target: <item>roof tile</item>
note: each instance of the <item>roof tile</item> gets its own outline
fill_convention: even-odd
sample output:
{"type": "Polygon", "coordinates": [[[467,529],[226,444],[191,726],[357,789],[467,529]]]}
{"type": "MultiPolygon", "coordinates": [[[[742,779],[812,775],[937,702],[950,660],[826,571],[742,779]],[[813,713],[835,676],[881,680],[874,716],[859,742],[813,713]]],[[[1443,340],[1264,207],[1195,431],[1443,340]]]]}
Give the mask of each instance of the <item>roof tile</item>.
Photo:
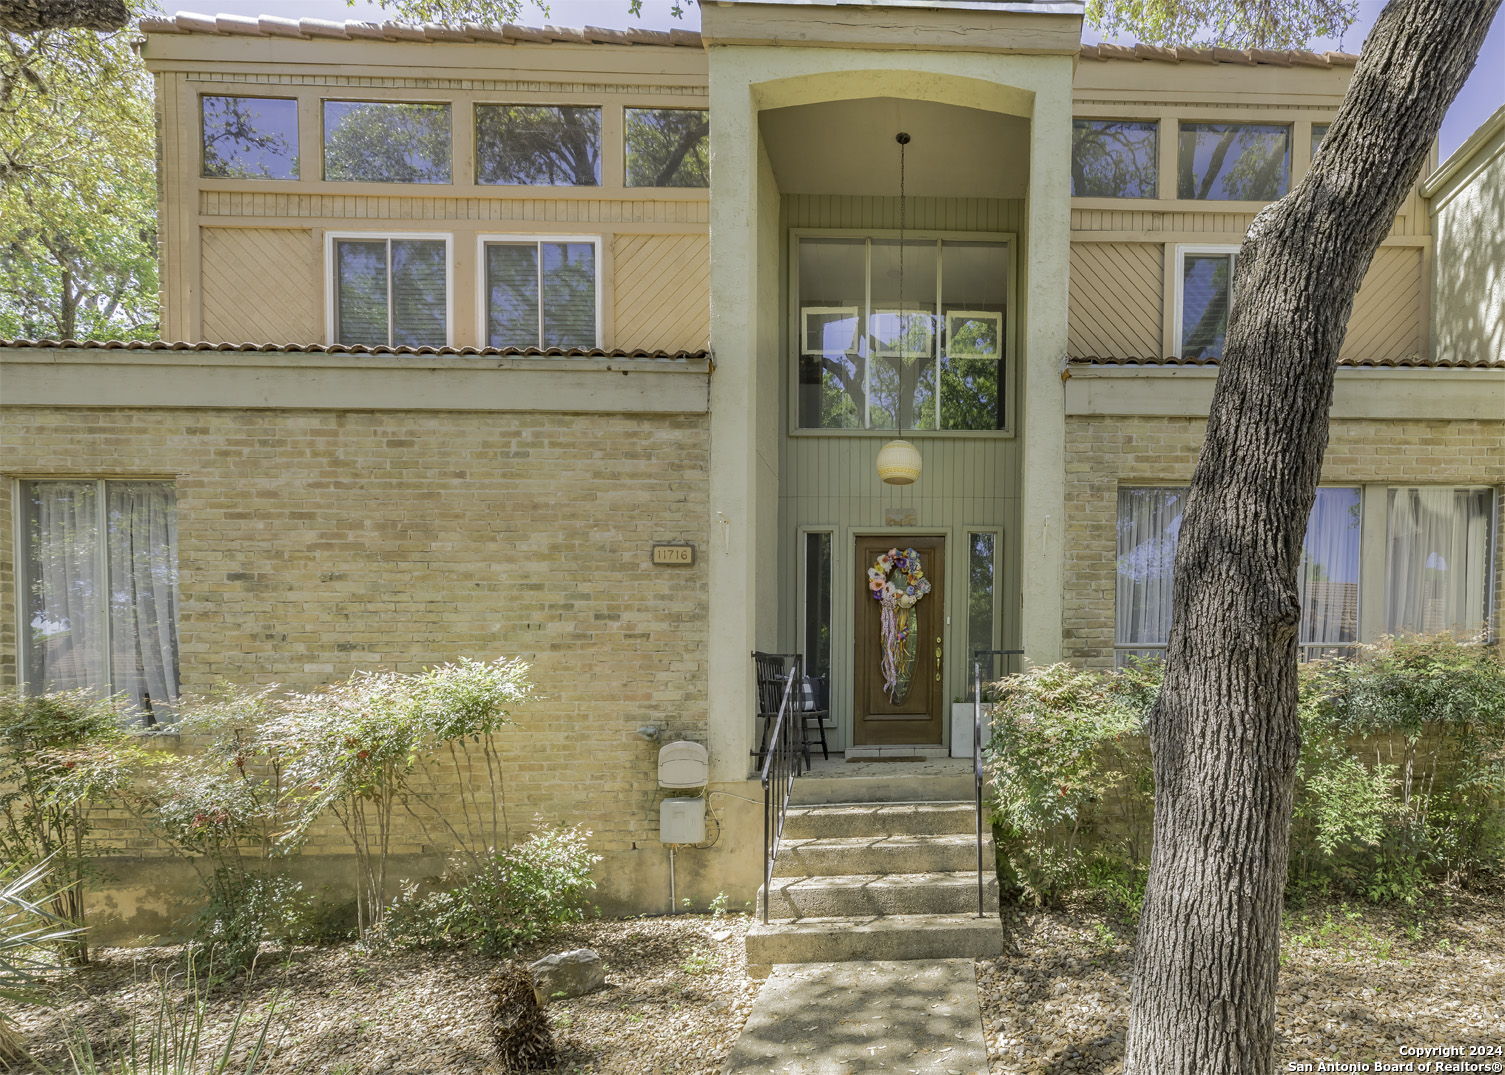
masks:
{"type": "Polygon", "coordinates": [[[147,340],[0,339],[0,349],[168,351],[268,353],[297,353],[338,355],[531,357],[681,360],[702,360],[709,357],[709,351],[586,348],[406,347],[281,343],[229,343],[147,340]]]}

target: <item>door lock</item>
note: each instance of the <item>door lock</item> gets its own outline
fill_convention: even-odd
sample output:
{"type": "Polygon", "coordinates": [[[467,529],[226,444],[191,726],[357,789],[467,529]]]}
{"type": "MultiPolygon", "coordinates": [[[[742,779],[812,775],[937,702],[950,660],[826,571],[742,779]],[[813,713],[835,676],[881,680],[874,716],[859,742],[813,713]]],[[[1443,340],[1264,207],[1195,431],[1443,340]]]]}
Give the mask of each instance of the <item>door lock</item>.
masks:
{"type": "Polygon", "coordinates": [[[935,652],[936,662],[935,680],[939,683],[942,679],[942,659],[943,655],[942,636],[938,635],[936,638],[936,648],[935,652]]]}

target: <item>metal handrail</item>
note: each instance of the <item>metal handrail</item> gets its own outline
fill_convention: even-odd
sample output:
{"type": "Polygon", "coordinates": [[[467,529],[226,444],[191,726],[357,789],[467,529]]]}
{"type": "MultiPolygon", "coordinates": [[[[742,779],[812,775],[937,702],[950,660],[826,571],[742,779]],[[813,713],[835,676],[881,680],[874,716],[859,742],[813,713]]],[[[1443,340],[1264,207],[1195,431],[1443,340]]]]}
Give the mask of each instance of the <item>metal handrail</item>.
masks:
{"type": "Polygon", "coordinates": [[[983,777],[982,748],[982,714],[981,691],[983,658],[988,656],[990,674],[992,669],[992,656],[1022,656],[1025,651],[1021,650],[977,650],[973,652],[974,678],[973,768],[976,820],[976,853],[978,896],[978,918],[985,918],[985,878],[983,860],[983,818],[982,799],[983,777]]]}
{"type": "Polygon", "coordinates": [[[763,792],[764,848],[764,878],[762,908],[762,920],[765,925],[769,923],[769,907],[774,866],[781,843],[785,820],[794,782],[800,771],[801,752],[800,747],[799,722],[793,719],[793,696],[799,667],[796,661],[788,673],[774,726],[768,737],[766,750],[760,772],[760,780],[763,792]]]}

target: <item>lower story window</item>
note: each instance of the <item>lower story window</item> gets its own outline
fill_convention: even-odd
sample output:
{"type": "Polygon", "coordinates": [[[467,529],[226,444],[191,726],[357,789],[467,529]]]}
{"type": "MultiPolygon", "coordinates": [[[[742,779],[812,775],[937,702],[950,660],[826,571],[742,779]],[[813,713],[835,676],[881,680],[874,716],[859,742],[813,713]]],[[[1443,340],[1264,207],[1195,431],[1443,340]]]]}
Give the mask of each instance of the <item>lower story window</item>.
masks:
{"type": "Polygon", "coordinates": [[[168,714],[179,692],[176,504],[173,484],[162,481],[56,480],[21,483],[22,560],[23,660],[25,689],[35,693],[80,689],[126,696],[151,724],[168,714]]]}
{"type": "Polygon", "coordinates": [[[404,237],[337,237],[332,240],[334,340],[338,344],[374,346],[444,347],[449,341],[448,240],[444,238],[404,237]]]}
{"type": "Polygon", "coordinates": [[[1494,506],[1494,492],[1487,488],[1415,487],[1388,490],[1385,632],[1393,634],[1430,634],[1446,632],[1464,636],[1484,636],[1491,621],[1490,592],[1494,506]]]}

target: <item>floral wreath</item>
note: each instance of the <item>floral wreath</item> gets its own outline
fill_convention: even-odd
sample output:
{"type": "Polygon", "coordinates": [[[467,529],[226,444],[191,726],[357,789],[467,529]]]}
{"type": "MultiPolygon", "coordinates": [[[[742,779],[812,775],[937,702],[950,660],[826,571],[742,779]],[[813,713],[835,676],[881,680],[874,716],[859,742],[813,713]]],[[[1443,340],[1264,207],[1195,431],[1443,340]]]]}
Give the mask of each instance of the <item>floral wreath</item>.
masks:
{"type": "Polygon", "coordinates": [[[918,552],[911,547],[902,551],[894,548],[878,557],[874,565],[867,570],[869,589],[874,599],[903,608],[911,608],[932,589],[930,581],[925,577],[918,552]],[[902,578],[903,586],[898,586],[889,578],[892,572],[898,572],[902,578]]]}

